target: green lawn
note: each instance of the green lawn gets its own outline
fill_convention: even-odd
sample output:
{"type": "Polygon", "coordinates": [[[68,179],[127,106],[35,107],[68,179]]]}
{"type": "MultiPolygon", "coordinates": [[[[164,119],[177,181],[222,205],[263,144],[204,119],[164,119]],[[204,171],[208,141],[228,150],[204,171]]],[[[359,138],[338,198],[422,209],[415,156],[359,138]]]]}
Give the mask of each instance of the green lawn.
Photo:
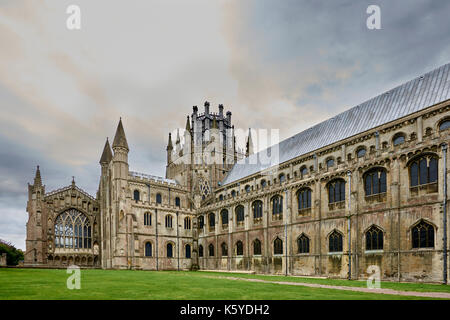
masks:
{"type": "MultiPolygon", "coordinates": [[[[188,299],[199,300],[234,299],[238,300],[253,299],[275,299],[280,300],[301,299],[421,299],[414,297],[398,296],[327,289],[265,283],[256,283],[224,279],[212,279],[211,276],[236,276],[260,278],[268,280],[272,279],[282,279],[292,281],[314,281],[310,279],[302,279],[294,277],[271,277],[250,275],[201,272],[149,271],[109,270],[81,270],[81,290],[69,290],[66,286],[68,275],[65,270],[35,269],[10,269],[0,269],[0,299],[143,299],[188,299]]],[[[426,290],[421,285],[405,284],[395,284],[397,289],[413,289],[415,285],[419,290],[426,290]]],[[[323,280],[332,285],[338,280],[323,280]]],[[[437,289],[432,285],[424,285],[437,289]]],[[[358,284],[355,280],[352,284],[358,284]]]]}

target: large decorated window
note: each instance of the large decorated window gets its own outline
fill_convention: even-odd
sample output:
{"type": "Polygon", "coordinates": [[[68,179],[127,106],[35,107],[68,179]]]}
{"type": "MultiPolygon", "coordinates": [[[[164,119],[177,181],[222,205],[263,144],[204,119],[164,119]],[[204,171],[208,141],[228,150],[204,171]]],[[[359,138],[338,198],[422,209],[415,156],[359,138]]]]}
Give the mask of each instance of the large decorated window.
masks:
{"type": "Polygon", "coordinates": [[[342,179],[336,179],[328,184],[329,202],[330,203],[340,202],[345,201],[345,181],[342,179]]]}
{"type": "Polygon", "coordinates": [[[55,221],[55,247],[59,248],[82,249],[91,248],[92,244],[92,229],[90,221],[84,213],[74,209],[70,209],[58,215],[55,221]]]}
{"type": "Polygon", "coordinates": [[[387,186],[386,181],[386,170],[385,170],[381,168],[375,168],[366,172],[364,176],[364,181],[365,195],[368,196],[383,193],[387,192],[386,191],[387,186]]]}
{"type": "Polygon", "coordinates": [[[412,187],[425,184],[437,182],[438,176],[438,160],[435,156],[431,155],[426,155],[420,157],[416,159],[410,163],[410,186],[412,187]]]}
{"type": "Polygon", "coordinates": [[[253,202],[252,207],[253,215],[254,219],[262,218],[263,212],[263,205],[262,201],[258,200],[257,200],[253,202]]]}

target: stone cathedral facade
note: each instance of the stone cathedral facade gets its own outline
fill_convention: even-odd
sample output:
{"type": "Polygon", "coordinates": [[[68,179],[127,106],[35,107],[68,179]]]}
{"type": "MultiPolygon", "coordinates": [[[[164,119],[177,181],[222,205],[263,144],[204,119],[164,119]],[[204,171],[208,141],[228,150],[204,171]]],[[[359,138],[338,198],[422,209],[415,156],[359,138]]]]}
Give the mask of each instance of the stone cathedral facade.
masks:
{"type": "Polygon", "coordinates": [[[237,148],[234,128],[229,110],[225,115],[223,105],[218,105],[218,112],[211,112],[209,103],[205,101],[203,114],[195,105],[182,133],[178,130],[175,138],[168,134],[166,178],[131,171],[128,162],[129,147],[121,119],[111,146],[107,139],[101,156],[98,193],[92,197],[74,184],[47,193],[38,166],[33,184],[29,184],[28,215],[25,266],[63,267],[73,264],[82,266],[111,269],[178,270],[252,270],[258,273],[364,278],[377,268],[384,280],[428,281],[441,282],[448,264],[446,229],[448,157],[447,146],[450,136],[450,65],[445,65],[380,95],[257,153],[253,151],[255,136],[248,133],[244,150],[237,148]],[[275,163],[265,160],[275,154],[275,163]]]}

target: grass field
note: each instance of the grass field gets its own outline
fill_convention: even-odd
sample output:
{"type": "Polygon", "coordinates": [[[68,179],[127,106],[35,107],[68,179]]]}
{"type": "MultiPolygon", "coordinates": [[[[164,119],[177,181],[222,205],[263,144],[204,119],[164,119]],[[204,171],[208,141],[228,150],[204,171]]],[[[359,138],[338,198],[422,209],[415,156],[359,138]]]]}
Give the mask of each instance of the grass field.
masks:
{"type": "MultiPolygon", "coordinates": [[[[67,290],[66,281],[69,276],[65,270],[37,269],[0,269],[0,299],[90,299],[148,299],[169,300],[173,299],[182,300],[186,299],[201,300],[231,299],[242,300],[253,299],[257,300],[264,299],[270,300],[339,299],[378,299],[425,299],[415,297],[345,291],[333,289],[313,288],[298,286],[230,280],[222,278],[228,276],[282,281],[314,283],[336,285],[365,286],[365,282],[355,281],[320,279],[311,279],[292,277],[247,275],[241,274],[229,274],[209,272],[143,271],[115,270],[81,270],[81,290],[67,290]]],[[[382,283],[382,287],[406,291],[421,291],[450,292],[450,286],[422,284],[382,283]]]]}

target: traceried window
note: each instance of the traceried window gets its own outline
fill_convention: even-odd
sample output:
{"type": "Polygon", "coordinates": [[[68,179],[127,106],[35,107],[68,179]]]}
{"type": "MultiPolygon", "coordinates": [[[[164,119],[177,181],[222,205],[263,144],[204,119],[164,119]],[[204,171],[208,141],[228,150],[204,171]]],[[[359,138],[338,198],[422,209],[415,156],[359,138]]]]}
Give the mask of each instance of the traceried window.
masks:
{"type": "Polygon", "coordinates": [[[199,228],[202,229],[204,226],[204,216],[202,215],[198,217],[199,228]]]}
{"type": "Polygon", "coordinates": [[[309,253],[309,246],[310,248],[309,241],[310,241],[308,237],[304,234],[303,233],[298,237],[297,241],[298,249],[298,253],[309,253]]]}
{"type": "Polygon", "coordinates": [[[235,208],[236,213],[236,220],[237,224],[242,224],[244,221],[244,208],[242,205],[240,205],[235,208]]]}
{"type": "Polygon", "coordinates": [[[172,228],[172,221],[173,219],[171,215],[166,215],[165,220],[165,227],[168,228],[172,228]]]}
{"type": "Polygon", "coordinates": [[[261,255],[262,250],[261,249],[261,241],[259,239],[255,239],[255,241],[253,243],[253,254],[256,255],[261,255]]]}
{"type": "Polygon", "coordinates": [[[222,225],[228,225],[228,221],[229,219],[228,214],[228,210],[224,209],[222,210],[221,211],[221,215],[222,225]]]}
{"type": "Polygon", "coordinates": [[[272,198],[272,214],[275,215],[281,214],[283,211],[283,197],[279,195],[277,195],[272,198]]]}
{"type": "Polygon", "coordinates": [[[311,208],[311,189],[307,188],[305,188],[300,190],[299,190],[297,194],[298,206],[298,210],[301,210],[311,208]]]}
{"type": "Polygon", "coordinates": [[[283,241],[279,238],[277,237],[274,241],[274,253],[275,255],[279,254],[283,254],[283,241]]]}
{"type": "Polygon", "coordinates": [[[74,209],[70,209],[63,212],[56,218],[54,227],[55,229],[55,247],[58,248],[83,249],[90,249],[92,244],[91,225],[90,220],[80,211],[74,209]]]}
{"type": "Polygon", "coordinates": [[[430,224],[426,222],[422,220],[412,228],[412,247],[415,248],[433,248],[434,246],[434,227],[430,224]]]}
{"type": "Polygon", "coordinates": [[[329,203],[334,203],[338,202],[345,201],[345,181],[342,179],[337,179],[332,181],[328,184],[328,187],[329,203]]]}
{"type": "Polygon", "coordinates": [[[440,123],[439,128],[440,131],[444,131],[445,130],[450,129],[450,120],[444,120],[444,121],[440,123]]]}
{"type": "Polygon", "coordinates": [[[405,141],[405,135],[401,133],[394,135],[393,142],[394,146],[397,146],[404,143],[405,141]]]}
{"type": "Polygon", "coordinates": [[[152,244],[150,242],[146,242],[145,247],[145,256],[147,257],[151,257],[152,255],[152,244]]]}
{"type": "Polygon", "coordinates": [[[156,203],[161,204],[162,202],[162,197],[160,193],[157,193],[156,196],[156,203]]]}
{"type": "Polygon", "coordinates": [[[186,230],[190,230],[191,228],[191,218],[189,217],[185,217],[184,220],[184,229],[186,230]]]}
{"type": "Polygon", "coordinates": [[[222,256],[228,256],[228,250],[227,246],[225,242],[224,241],[221,245],[222,256]]]}
{"type": "Polygon", "coordinates": [[[167,257],[169,258],[173,258],[173,245],[172,243],[168,243],[166,247],[167,251],[167,257]]]}
{"type": "Polygon", "coordinates": [[[416,159],[410,163],[410,186],[412,187],[425,184],[437,182],[438,176],[438,161],[436,157],[432,155],[426,155],[416,159]]]}
{"type": "Polygon", "coordinates": [[[257,219],[262,218],[263,212],[263,205],[262,201],[258,200],[257,200],[252,203],[252,207],[253,215],[254,219],[257,219]]]}
{"type": "Polygon", "coordinates": [[[186,244],[185,249],[185,257],[187,258],[191,258],[191,246],[188,244],[186,244]]]}
{"type": "Polygon", "coordinates": [[[133,194],[133,198],[137,203],[140,199],[140,192],[138,190],[134,190],[133,194]]]}
{"type": "Polygon", "coordinates": [[[382,250],[383,248],[383,231],[375,225],[370,227],[370,228],[366,233],[366,250],[382,250]]]}
{"type": "Polygon", "coordinates": [[[144,225],[147,226],[151,226],[151,213],[147,213],[149,212],[145,213],[144,214],[144,225]]]}
{"type": "Polygon", "coordinates": [[[368,171],[364,174],[364,181],[365,195],[368,196],[383,193],[385,193],[387,189],[386,176],[386,170],[381,168],[375,168],[368,171]]]}
{"type": "Polygon", "coordinates": [[[335,230],[329,235],[329,252],[342,252],[343,250],[343,239],[342,234],[335,230]]]}
{"type": "Polygon", "coordinates": [[[210,244],[208,248],[209,250],[209,256],[214,256],[214,245],[212,244],[210,244]]]}
{"type": "Polygon", "coordinates": [[[241,256],[243,255],[243,245],[242,240],[241,242],[240,240],[236,242],[236,255],[241,256]]]}

